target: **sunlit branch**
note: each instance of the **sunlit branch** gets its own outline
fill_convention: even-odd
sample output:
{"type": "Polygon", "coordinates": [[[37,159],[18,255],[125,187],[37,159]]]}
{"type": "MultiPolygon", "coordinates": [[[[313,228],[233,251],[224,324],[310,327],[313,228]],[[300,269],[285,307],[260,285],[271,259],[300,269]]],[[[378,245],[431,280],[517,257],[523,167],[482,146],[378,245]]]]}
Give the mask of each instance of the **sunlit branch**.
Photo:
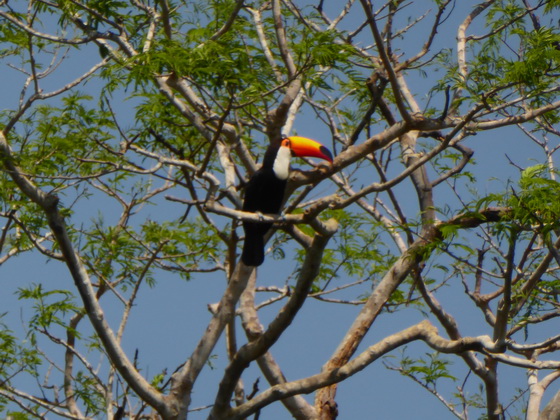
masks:
{"type": "MultiPolygon", "coordinates": [[[[229,418],[233,420],[242,419],[253,413],[258,409],[274,401],[296,394],[307,393],[339,382],[363,369],[390,351],[407,343],[419,340],[423,341],[433,349],[445,353],[458,353],[466,351],[478,351],[493,352],[497,349],[489,336],[467,337],[457,340],[448,340],[438,335],[437,329],[427,321],[422,322],[385,338],[378,343],[371,346],[350,361],[346,362],[338,367],[325,369],[322,373],[299,380],[277,385],[258,395],[249,402],[230,411],[229,418]]],[[[538,364],[540,368],[553,369],[557,362],[543,363],[538,364]]],[[[503,357],[504,355],[493,355],[493,357],[503,357]]],[[[528,365],[533,366],[529,361],[528,365]]],[[[507,359],[512,363],[512,359],[507,359]]]]}
{"type": "Polygon", "coordinates": [[[104,37],[101,33],[96,32],[80,38],[81,37],[70,39],[41,32],[28,25],[24,22],[18,19],[11,14],[4,11],[0,9],[0,17],[2,17],[8,21],[14,24],[31,35],[38,38],[57,43],[61,44],[74,45],[79,45],[88,43],[95,39],[104,37]]]}
{"type": "Polygon", "coordinates": [[[538,377],[538,370],[534,369],[529,371],[528,386],[529,384],[529,400],[527,406],[527,411],[526,420],[534,420],[550,418],[546,413],[547,409],[554,410],[554,404],[557,404],[560,396],[560,391],[553,397],[548,405],[542,411],[542,417],[540,416],[541,412],[540,407],[543,395],[547,388],[560,377],[560,370],[549,374],[539,382],[538,377]]]}
{"type": "Polygon", "coordinates": [[[289,49],[285,30],[282,18],[281,9],[281,0],[272,0],[272,7],[275,26],[276,37],[278,44],[280,54],[285,65],[288,71],[289,78],[295,77],[297,70],[289,49]]]}
{"type": "Polygon", "coordinates": [[[31,413],[37,413],[31,406],[27,406],[24,402],[17,398],[28,401],[31,404],[39,406],[47,412],[51,412],[64,418],[76,420],[85,420],[82,415],[77,416],[59,408],[51,402],[44,399],[38,398],[17,389],[4,385],[0,390],[0,395],[9,400],[19,405],[24,411],[31,413]]]}
{"type": "MultiPolygon", "coordinates": [[[[313,242],[307,253],[295,287],[289,299],[277,316],[271,321],[267,329],[257,338],[240,348],[238,352],[226,370],[210,417],[220,418],[228,408],[229,402],[235,383],[250,361],[263,356],[290,324],[303,304],[306,298],[313,281],[318,274],[323,252],[331,236],[336,232],[338,225],[332,218],[328,223],[326,235],[318,234],[314,237],[313,242]]],[[[250,400],[247,404],[251,404],[250,400]]]]}
{"type": "MultiPolygon", "coordinates": [[[[226,326],[235,314],[235,307],[243,291],[246,287],[254,268],[245,266],[242,262],[238,262],[235,270],[221,299],[216,311],[192,354],[182,368],[173,375],[170,394],[181,400],[185,400],[190,401],[190,392],[197,378],[208,359],[214,347],[221,336],[226,326]]],[[[189,404],[183,404],[184,410],[189,404]]]]}
{"type": "MultiPolygon", "coordinates": [[[[487,8],[495,2],[495,0],[488,0],[476,6],[473,10],[463,21],[458,28],[457,37],[457,60],[459,72],[461,76],[463,85],[467,83],[468,73],[467,56],[466,51],[467,37],[466,32],[473,20],[487,8]]],[[[454,91],[453,103],[457,104],[452,106],[450,113],[454,115],[457,111],[458,102],[454,102],[461,97],[464,89],[463,87],[459,87],[454,91]]]]}
{"type": "Polygon", "coordinates": [[[389,80],[391,84],[393,93],[395,97],[395,102],[401,116],[406,123],[411,122],[411,117],[404,103],[397,78],[397,73],[393,67],[392,61],[388,54],[386,47],[377,27],[376,19],[372,11],[372,6],[369,0],[360,0],[367,17],[377,48],[380,57],[383,63],[384,68],[387,73],[389,80]]]}
{"type": "Polygon", "coordinates": [[[250,8],[246,9],[252,14],[255,25],[255,27],[261,46],[263,52],[266,58],[269,65],[273,71],[276,77],[276,80],[280,82],[282,81],[282,74],[277,65],[273,55],[271,51],[267,37],[263,28],[262,15],[261,11],[250,8]]]}
{"type": "MultiPolygon", "coordinates": [[[[252,276],[247,287],[242,295],[238,312],[241,318],[242,325],[249,340],[252,341],[262,336],[265,330],[258,317],[257,310],[265,304],[265,301],[256,308],[255,303],[256,276],[252,276]]],[[[267,351],[263,356],[257,358],[257,364],[270,385],[278,385],[286,382],[286,379],[280,367],[270,352],[267,351]]],[[[294,418],[302,420],[312,418],[316,415],[314,408],[302,397],[298,395],[281,400],[294,418]]],[[[287,297],[290,293],[283,293],[278,297],[282,298],[287,297]]]]}
{"type": "MultiPolygon", "coordinates": [[[[488,130],[501,127],[523,123],[534,119],[550,111],[556,110],[560,108],[560,100],[538,108],[530,109],[521,114],[494,120],[486,121],[480,121],[472,122],[466,125],[467,128],[475,131],[480,130],[488,130]]],[[[560,89],[560,88],[556,88],[554,90],[560,89]]]]}

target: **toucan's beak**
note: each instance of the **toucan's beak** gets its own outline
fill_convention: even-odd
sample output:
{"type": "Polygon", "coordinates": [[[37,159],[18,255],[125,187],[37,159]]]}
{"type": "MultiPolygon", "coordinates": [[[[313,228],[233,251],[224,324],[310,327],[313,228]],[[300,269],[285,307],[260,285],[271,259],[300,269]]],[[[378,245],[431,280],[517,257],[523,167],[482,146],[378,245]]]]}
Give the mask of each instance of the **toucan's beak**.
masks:
{"type": "Polygon", "coordinates": [[[328,149],[320,143],[308,138],[297,136],[286,137],[282,142],[282,146],[290,148],[294,156],[299,157],[314,157],[323,159],[332,162],[333,158],[332,154],[329,149],[328,149]]]}

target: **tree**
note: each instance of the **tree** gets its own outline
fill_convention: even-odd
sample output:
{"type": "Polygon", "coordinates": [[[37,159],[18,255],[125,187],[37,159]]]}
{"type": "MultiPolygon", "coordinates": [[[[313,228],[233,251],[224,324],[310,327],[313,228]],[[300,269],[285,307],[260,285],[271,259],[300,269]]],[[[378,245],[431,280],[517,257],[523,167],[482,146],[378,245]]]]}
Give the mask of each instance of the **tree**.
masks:
{"type": "MultiPolygon", "coordinates": [[[[223,0],[203,1],[36,0],[28,2],[0,1],[3,85],[0,144],[1,178],[0,264],[8,276],[2,282],[18,291],[3,316],[0,346],[0,411],[15,418],[187,418],[195,395],[209,404],[204,414],[212,419],[258,418],[261,409],[280,404],[296,419],[333,419],[337,417],[337,389],[359,372],[381,363],[405,376],[438,399],[454,417],[516,418],[525,410],[527,419],[548,418],[558,409],[558,396],[545,408],[544,392],[557,387],[560,365],[557,329],[560,255],[560,185],[556,165],[559,113],[560,34],[556,22],[559,0],[486,0],[475,6],[447,0],[420,2],[349,0],[345,3],[223,0]],[[260,215],[240,211],[245,185],[269,142],[293,133],[318,139],[335,152],[334,164],[303,165],[291,173],[284,215],[260,215]],[[292,378],[274,355],[278,341],[301,323],[301,309],[314,300],[335,314],[347,304],[357,306],[354,322],[339,331],[327,325],[309,329],[308,335],[319,337],[328,330],[338,341],[319,372],[292,378]],[[182,294],[185,279],[189,305],[208,306],[212,316],[195,320],[172,315],[162,349],[198,332],[194,346],[179,349],[160,372],[150,372],[149,333],[140,342],[125,334],[130,323],[167,310],[140,298],[145,289],[160,289],[165,279],[173,279],[173,294],[182,294]],[[276,222],[265,264],[257,270],[239,263],[243,220],[276,222]],[[10,271],[15,261],[66,268],[62,284],[10,271]],[[414,321],[371,343],[371,325],[412,310],[414,321]],[[215,278],[222,278],[218,303],[201,301],[195,283],[217,290],[215,278]],[[202,375],[219,360],[222,364],[214,384],[195,394],[202,375]],[[528,375],[526,382],[500,380],[506,365],[528,375]],[[249,382],[247,371],[258,368],[266,380],[249,382]],[[493,166],[478,164],[474,157],[492,153],[493,166]],[[468,312],[476,320],[476,328],[462,318],[468,312]],[[499,179],[484,191],[476,188],[499,179]]],[[[293,345],[291,357],[297,360],[299,348],[293,345]]]]}

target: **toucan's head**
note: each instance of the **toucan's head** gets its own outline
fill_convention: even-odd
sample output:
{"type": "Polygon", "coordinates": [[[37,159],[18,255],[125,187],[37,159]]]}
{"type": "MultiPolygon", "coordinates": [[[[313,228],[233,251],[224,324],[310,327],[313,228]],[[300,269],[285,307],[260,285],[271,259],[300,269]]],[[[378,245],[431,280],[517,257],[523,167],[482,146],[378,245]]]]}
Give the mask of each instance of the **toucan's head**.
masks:
{"type": "Polygon", "coordinates": [[[285,147],[290,149],[292,156],[299,157],[314,157],[323,159],[332,162],[333,158],[332,154],[329,149],[328,149],[320,143],[308,138],[297,136],[291,136],[283,139],[281,143],[281,147],[285,147]]]}
{"type": "Polygon", "coordinates": [[[275,175],[278,179],[285,180],[288,178],[290,169],[290,159],[292,156],[301,157],[317,157],[332,162],[333,158],[331,153],[326,147],[315,141],[304,137],[294,136],[283,138],[278,148],[271,146],[267,152],[263,165],[267,165],[271,166],[275,175]]]}

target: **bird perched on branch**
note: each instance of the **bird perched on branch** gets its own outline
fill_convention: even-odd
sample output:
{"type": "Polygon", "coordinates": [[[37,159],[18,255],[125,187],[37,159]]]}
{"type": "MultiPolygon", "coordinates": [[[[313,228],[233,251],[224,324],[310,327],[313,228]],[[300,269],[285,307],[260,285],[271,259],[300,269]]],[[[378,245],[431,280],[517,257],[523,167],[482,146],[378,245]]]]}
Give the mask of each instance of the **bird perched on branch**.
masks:
{"type": "MultiPolygon", "coordinates": [[[[254,173],[247,185],[242,210],[248,212],[279,214],[284,199],[285,189],[290,171],[290,160],[291,156],[302,157],[316,157],[332,162],[332,154],[325,146],[313,140],[304,137],[292,136],[284,138],[279,142],[272,143],[268,148],[265,154],[262,167],[254,173]]],[[[246,266],[260,266],[264,260],[264,237],[273,224],[271,223],[244,221],[243,226],[245,234],[245,239],[241,259],[246,266]]]]}

